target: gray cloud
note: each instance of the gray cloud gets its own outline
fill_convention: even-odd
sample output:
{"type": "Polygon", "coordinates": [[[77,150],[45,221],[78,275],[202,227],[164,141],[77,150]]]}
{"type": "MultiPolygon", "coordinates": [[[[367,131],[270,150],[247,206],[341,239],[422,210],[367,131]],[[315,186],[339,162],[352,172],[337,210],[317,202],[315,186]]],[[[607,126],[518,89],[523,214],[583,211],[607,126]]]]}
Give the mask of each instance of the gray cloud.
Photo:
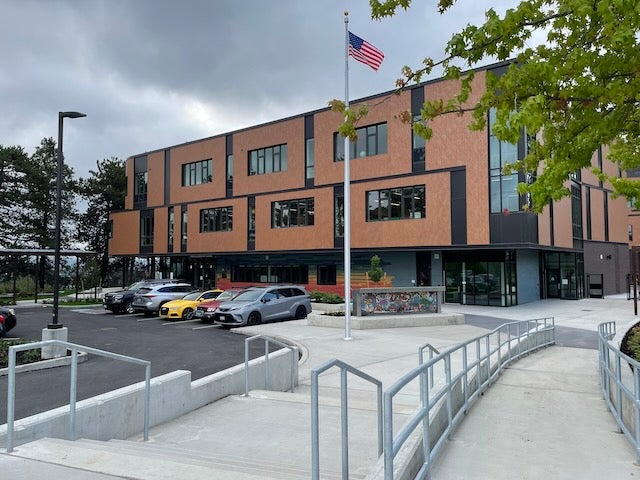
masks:
{"type": "MultiPolygon", "coordinates": [[[[21,145],[31,152],[43,137],[57,137],[57,111],[76,110],[86,113],[88,118],[65,120],[65,158],[79,176],[86,176],[97,160],[114,156],[119,158],[327,106],[328,100],[344,97],[344,9],[350,12],[349,28],[385,52],[385,61],[378,73],[351,60],[349,68],[350,97],[354,99],[392,89],[403,65],[417,66],[425,56],[440,57],[446,41],[459,27],[482,20],[485,8],[473,2],[460,2],[449,15],[438,16],[434,1],[418,2],[408,11],[381,22],[372,22],[367,0],[182,0],[0,0],[0,53],[3,63],[0,73],[0,145],[21,145]]],[[[495,8],[517,4],[516,0],[501,0],[495,8]]]]}

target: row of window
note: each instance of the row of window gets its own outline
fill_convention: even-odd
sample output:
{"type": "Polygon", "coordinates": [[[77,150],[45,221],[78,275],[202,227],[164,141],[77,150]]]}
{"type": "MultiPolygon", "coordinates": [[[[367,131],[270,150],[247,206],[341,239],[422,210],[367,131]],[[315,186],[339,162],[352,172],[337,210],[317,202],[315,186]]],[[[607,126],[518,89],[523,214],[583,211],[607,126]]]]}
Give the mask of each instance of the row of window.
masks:
{"type": "MultiPolygon", "coordinates": [[[[378,221],[400,219],[420,219],[426,217],[425,188],[424,184],[413,186],[376,190],[366,192],[367,204],[367,221],[378,221]]],[[[271,203],[271,228],[281,228],[311,226],[315,225],[315,201],[313,197],[306,198],[276,201],[271,203]]],[[[233,230],[233,206],[228,206],[200,209],[200,232],[224,232],[233,230]]],[[[152,246],[154,228],[152,215],[141,215],[140,226],[140,246],[152,246]]],[[[335,235],[339,237],[343,235],[344,216],[343,197],[336,197],[334,216],[336,226],[335,235]]],[[[169,207],[168,218],[168,245],[174,245],[174,207],[169,207]]],[[[181,214],[181,243],[186,245],[187,233],[187,212],[184,208],[181,214]]],[[[255,213],[254,206],[250,211],[249,229],[254,231],[255,213]]]]}
{"type": "Polygon", "coordinates": [[[182,186],[188,186],[202,184],[211,182],[213,173],[212,168],[212,159],[199,161],[185,164],[182,165],[182,186]]]}
{"type": "MultiPolygon", "coordinates": [[[[309,265],[236,265],[231,267],[231,281],[236,282],[259,283],[282,283],[305,284],[309,283],[309,265]]],[[[336,265],[317,265],[317,285],[336,285],[336,265]]]]}

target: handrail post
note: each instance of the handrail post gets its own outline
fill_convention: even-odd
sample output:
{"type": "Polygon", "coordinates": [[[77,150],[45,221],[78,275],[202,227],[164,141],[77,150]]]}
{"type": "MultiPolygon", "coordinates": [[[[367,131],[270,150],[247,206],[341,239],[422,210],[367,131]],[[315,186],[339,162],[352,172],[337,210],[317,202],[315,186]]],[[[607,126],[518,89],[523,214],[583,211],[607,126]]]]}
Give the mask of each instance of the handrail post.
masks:
{"type": "Polygon", "coordinates": [[[151,371],[151,366],[149,363],[145,368],[145,383],[144,406],[144,423],[143,430],[144,440],[147,441],[149,437],[149,427],[150,405],[150,393],[151,371]]]}
{"type": "Polygon", "coordinates": [[[249,370],[248,366],[249,360],[249,344],[250,338],[246,338],[245,341],[245,362],[244,360],[245,366],[244,372],[245,380],[245,391],[244,396],[246,397],[248,396],[249,386],[249,370]]]}
{"type": "Polygon", "coordinates": [[[319,417],[318,394],[318,375],[315,371],[311,371],[311,424],[312,446],[312,480],[319,480],[319,417]]]}
{"type": "Polygon", "coordinates": [[[264,348],[265,354],[264,352],[265,360],[265,390],[269,390],[270,383],[269,366],[269,341],[268,337],[264,337],[264,348]]]}
{"type": "Polygon", "coordinates": [[[15,407],[15,379],[16,353],[13,347],[9,347],[8,375],[7,408],[7,453],[13,452],[14,433],[15,407]]]}
{"type": "Polygon", "coordinates": [[[347,370],[341,367],[341,426],[342,448],[342,479],[348,479],[349,475],[349,470],[348,433],[348,413],[347,370]]]}
{"type": "Polygon", "coordinates": [[[69,434],[72,441],[76,441],[76,411],[77,389],[77,350],[74,346],[72,349],[71,362],[70,391],[70,399],[69,422],[69,434]]]}

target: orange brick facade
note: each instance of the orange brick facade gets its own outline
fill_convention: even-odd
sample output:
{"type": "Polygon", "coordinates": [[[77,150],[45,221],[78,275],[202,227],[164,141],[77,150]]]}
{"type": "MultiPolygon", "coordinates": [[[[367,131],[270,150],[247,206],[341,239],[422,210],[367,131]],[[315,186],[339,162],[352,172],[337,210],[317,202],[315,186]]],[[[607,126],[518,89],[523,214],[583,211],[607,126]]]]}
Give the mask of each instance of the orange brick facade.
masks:
{"type": "MultiPolygon", "coordinates": [[[[447,285],[447,300],[465,303],[511,305],[546,297],[577,298],[589,295],[588,275],[605,274],[608,293],[618,291],[628,270],[627,241],[627,213],[624,200],[612,198],[611,189],[586,170],[575,184],[582,195],[576,199],[564,198],[536,216],[522,208],[505,213],[492,207],[492,188],[496,187],[489,170],[489,131],[469,131],[469,116],[447,115],[433,122],[434,135],[422,152],[414,147],[411,127],[396,118],[400,111],[420,112],[415,108],[425,100],[455,93],[455,82],[438,80],[416,86],[397,95],[387,93],[350,103],[366,103],[371,109],[358,128],[372,127],[377,136],[350,160],[350,218],[353,287],[371,286],[367,272],[372,254],[380,256],[385,276],[381,283],[388,286],[447,285]],[[616,257],[617,270],[602,268],[601,255],[616,257]],[[377,211],[372,204],[374,198],[380,198],[377,211]],[[371,219],[382,210],[381,219],[371,219]],[[374,142],[384,140],[384,148],[374,142]]],[[[111,256],[146,259],[144,275],[181,277],[200,287],[241,285],[268,282],[302,282],[308,289],[344,293],[343,243],[340,210],[344,186],[344,163],[335,159],[336,133],[342,117],[326,108],[278,121],[129,157],[127,164],[128,189],[125,211],[112,213],[111,256]],[[265,172],[251,172],[251,151],[264,153],[270,166],[272,149],[286,148],[286,163],[265,172]],[[206,166],[210,159],[211,167],[206,180],[190,184],[184,177],[184,168],[206,166]],[[278,225],[279,206],[288,205],[287,222],[297,214],[301,225],[278,225]],[[140,188],[136,179],[145,177],[147,190],[140,188]]],[[[477,99],[485,82],[485,70],[476,71],[474,94],[477,99]]],[[[140,275],[133,261],[122,276],[140,275]]],[[[602,158],[594,153],[594,166],[602,158]]]]}

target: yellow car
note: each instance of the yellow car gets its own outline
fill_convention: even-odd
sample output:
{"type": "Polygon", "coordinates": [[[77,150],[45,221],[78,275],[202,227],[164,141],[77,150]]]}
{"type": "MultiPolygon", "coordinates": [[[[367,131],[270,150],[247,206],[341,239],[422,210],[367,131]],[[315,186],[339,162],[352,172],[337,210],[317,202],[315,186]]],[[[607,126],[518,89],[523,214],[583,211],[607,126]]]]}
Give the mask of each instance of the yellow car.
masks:
{"type": "Polygon", "coordinates": [[[199,291],[193,292],[180,299],[170,301],[162,305],[159,312],[160,317],[171,319],[179,319],[188,320],[192,318],[198,304],[203,301],[214,299],[224,291],[216,288],[215,290],[199,291]]]}

